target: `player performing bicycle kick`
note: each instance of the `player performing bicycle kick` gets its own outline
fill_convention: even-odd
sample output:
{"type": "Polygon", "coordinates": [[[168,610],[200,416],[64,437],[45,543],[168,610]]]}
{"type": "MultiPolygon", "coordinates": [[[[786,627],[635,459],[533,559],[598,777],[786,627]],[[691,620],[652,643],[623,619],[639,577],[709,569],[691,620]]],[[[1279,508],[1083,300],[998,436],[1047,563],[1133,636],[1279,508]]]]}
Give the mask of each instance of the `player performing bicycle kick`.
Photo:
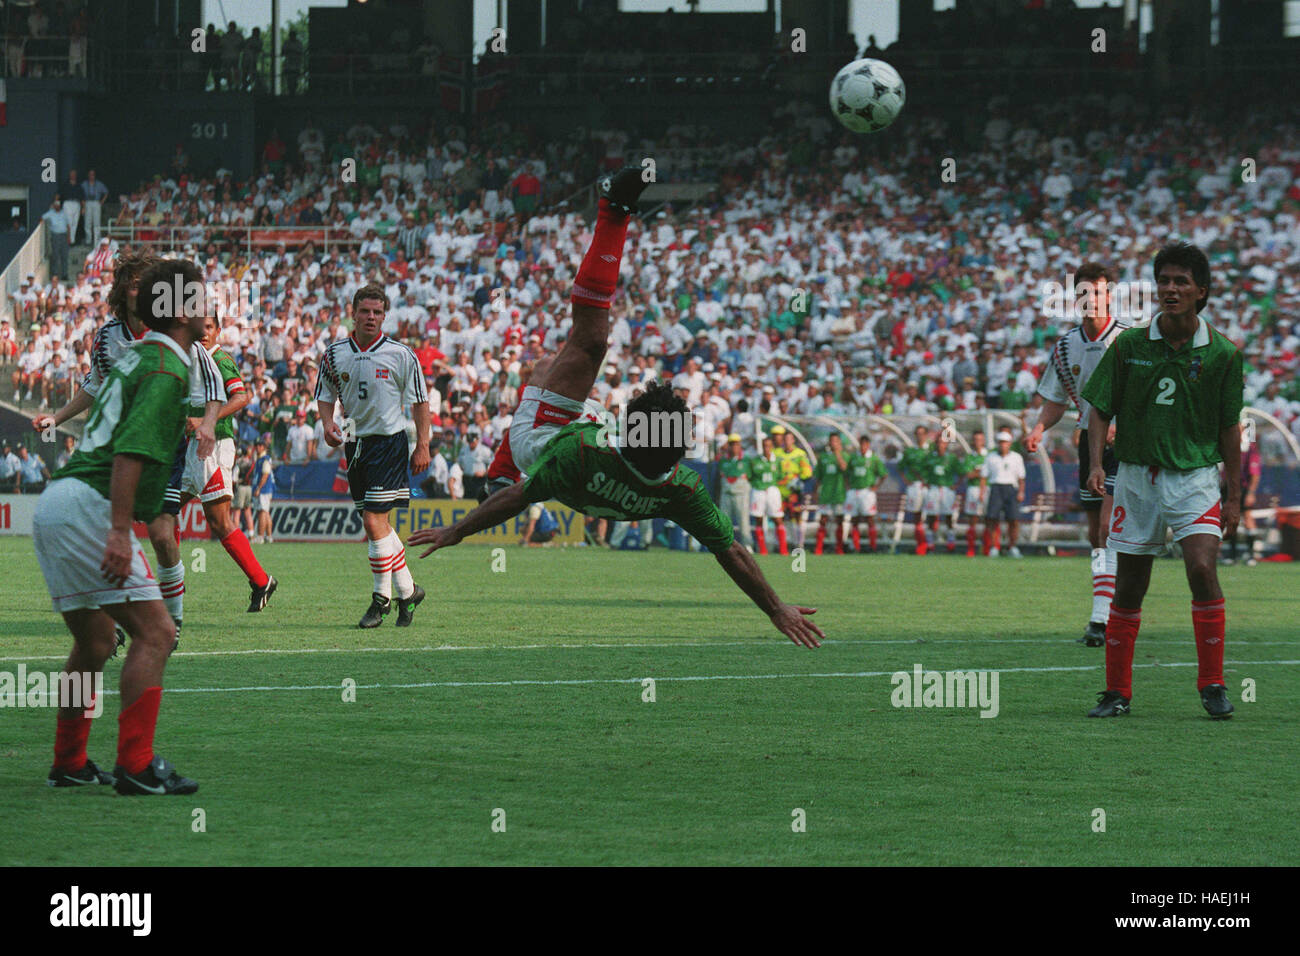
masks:
{"type": "Polygon", "coordinates": [[[514,463],[526,478],[489,496],[482,505],[450,527],[417,531],[408,539],[411,544],[431,544],[421,558],[516,516],[532,502],[556,499],[587,515],[623,520],[644,520],[658,516],[674,522],[710,550],[731,578],[793,643],[817,648],[825,633],[808,618],[816,609],[781,602],[746,548],[735,538],[731,522],[710,499],[699,474],[678,464],[692,442],[691,411],[667,383],[655,383],[627,404],[627,433],[614,437],[607,423],[582,421],[584,402],[604,364],[610,329],[610,315],[629,218],[637,211],[636,201],[646,185],[638,167],[626,167],[598,182],[599,208],[593,240],[575,279],[571,296],[573,323],[569,337],[553,361],[536,365],[508,432],[514,463]],[[677,429],[641,428],[643,422],[659,423],[674,416],[683,426],[677,429]]]}

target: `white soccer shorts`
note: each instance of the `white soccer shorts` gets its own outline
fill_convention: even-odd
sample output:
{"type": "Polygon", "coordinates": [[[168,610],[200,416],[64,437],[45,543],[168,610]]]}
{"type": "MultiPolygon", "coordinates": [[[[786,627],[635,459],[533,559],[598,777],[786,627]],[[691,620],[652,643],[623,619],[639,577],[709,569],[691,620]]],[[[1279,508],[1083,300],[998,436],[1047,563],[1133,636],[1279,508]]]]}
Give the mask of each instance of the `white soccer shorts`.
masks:
{"type": "Polygon", "coordinates": [[[510,451],[515,465],[524,475],[529,474],[547,446],[561,428],[579,418],[595,422],[602,421],[601,416],[608,413],[598,404],[590,400],[583,402],[531,385],[526,387],[512,419],[510,430],[510,451]]]}
{"type": "Polygon", "coordinates": [[[933,516],[946,517],[952,514],[955,504],[955,489],[951,487],[937,486],[929,486],[926,491],[922,511],[924,516],[933,516]]]}
{"type": "Polygon", "coordinates": [[[233,481],[232,477],[236,451],[233,439],[225,438],[217,440],[213,454],[205,459],[200,459],[197,454],[198,440],[192,437],[187,446],[184,472],[181,483],[181,496],[192,496],[206,503],[232,497],[233,481]]]}
{"type": "Polygon", "coordinates": [[[876,516],[877,512],[877,493],[873,488],[848,489],[845,505],[845,513],[850,517],[876,516]]]}
{"type": "Polygon", "coordinates": [[[764,489],[756,489],[752,490],[751,509],[751,516],[755,518],[767,518],[782,519],[784,514],[782,494],[778,486],[772,486],[764,489]]]}
{"type": "Polygon", "coordinates": [[[983,517],[986,503],[978,485],[973,485],[966,488],[963,503],[963,514],[970,516],[983,517]]]}
{"type": "Polygon", "coordinates": [[[1185,472],[1169,471],[1120,461],[1115,482],[1115,490],[1108,545],[1118,552],[1136,555],[1154,555],[1163,553],[1167,530],[1172,529],[1174,542],[1195,534],[1210,534],[1222,538],[1220,506],[1219,470],[1216,465],[1185,472]]]}
{"type": "Polygon", "coordinates": [[[85,483],[75,477],[53,480],[40,496],[33,519],[33,544],[55,611],[61,612],[162,599],[158,584],[138,541],[131,535],[135,551],[129,576],[120,588],[111,585],[100,570],[111,524],[110,502],[85,483]]]}
{"type": "Polygon", "coordinates": [[[922,511],[926,496],[926,485],[918,480],[908,485],[905,492],[905,511],[914,513],[922,511]]]}

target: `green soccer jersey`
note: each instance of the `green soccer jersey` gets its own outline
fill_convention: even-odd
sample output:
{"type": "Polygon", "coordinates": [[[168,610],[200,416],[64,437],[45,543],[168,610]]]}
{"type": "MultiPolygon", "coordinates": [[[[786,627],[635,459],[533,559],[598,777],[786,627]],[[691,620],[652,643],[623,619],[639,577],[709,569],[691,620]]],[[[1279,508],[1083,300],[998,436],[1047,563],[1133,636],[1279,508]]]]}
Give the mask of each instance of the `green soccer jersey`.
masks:
{"type": "MultiPolygon", "coordinates": [[[[245,387],[239,371],[233,360],[219,345],[210,352],[222,379],[227,401],[231,400],[234,395],[244,391],[245,387]]],[[[234,439],[233,415],[218,419],[214,431],[217,439],[234,439]]],[[[201,418],[205,411],[203,406],[190,405],[189,410],[190,417],[201,418]]]]}
{"type": "Polygon", "coordinates": [[[659,516],[675,523],[715,554],[729,549],[734,539],[731,521],[711,500],[698,473],[679,464],[662,481],[647,480],[634,469],[612,443],[600,439],[605,426],[591,422],[574,422],[562,428],[546,447],[527,480],[524,493],[530,502],[555,499],[588,516],[637,521],[659,516]]]}
{"type": "Polygon", "coordinates": [[[749,476],[749,470],[748,459],[743,458],[722,458],[718,466],[723,479],[722,486],[724,490],[743,480],[747,483],[749,476]]]}
{"type": "Polygon", "coordinates": [[[814,469],[814,477],[817,481],[819,502],[823,504],[843,504],[846,498],[846,479],[849,462],[846,454],[845,468],[841,468],[833,453],[828,450],[820,456],[814,469]]]}
{"type": "Polygon", "coordinates": [[[924,466],[924,475],[923,479],[928,485],[942,487],[952,487],[964,472],[964,456],[948,453],[941,453],[936,449],[932,448],[928,451],[924,466]]]}
{"type": "Polygon", "coordinates": [[[746,459],[748,465],[749,479],[753,490],[759,491],[764,490],[777,484],[780,473],[779,463],[774,459],[768,459],[756,454],[746,459]]]}
{"type": "Polygon", "coordinates": [[[882,459],[873,452],[870,456],[865,456],[858,452],[848,454],[848,463],[849,467],[848,480],[849,487],[854,490],[874,488],[880,480],[887,476],[887,469],[882,459]]]}
{"type": "Polygon", "coordinates": [[[929,452],[928,448],[907,447],[903,450],[900,462],[900,470],[904,480],[909,482],[918,481],[925,482],[927,474],[927,467],[929,452]]]}
{"type": "Polygon", "coordinates": [[[968,482],[978,486],[980,471],[981,473],[986,457],[986,453],[981,453],[973,451],[964,457],[961,465],[962,475],[966,477],[968,482]],[[971,478],[972,473],[975,477],[971,478]]]}
{"type": "Polygon", "coordinates": [[[171,337],[150,331],[138,342],[128,348],[116,362],[93,404],[78,450],[53,478],[77,478],[109,500],[114,456],[128,454],[145,459],[132,510],[136,519],[149,522],[160,513],[176,450],[184,431],[189,389],[189,356],[171,337]]]}
{"type": "Polygon", "coordinates": [[[1192,340],[1174,352],[1160,333],[1157,316],[1149,326],[1125,330],[1115,339],[1088,380],[1081,396],[1104,416],[1116,420],[1115,453],[1119,461],[1185,472],[1222,462],[1219,446],[1220,433],[1240,421],[1243,404],[1243,361],[1241,352],[1202,317],[1192,340]]]}

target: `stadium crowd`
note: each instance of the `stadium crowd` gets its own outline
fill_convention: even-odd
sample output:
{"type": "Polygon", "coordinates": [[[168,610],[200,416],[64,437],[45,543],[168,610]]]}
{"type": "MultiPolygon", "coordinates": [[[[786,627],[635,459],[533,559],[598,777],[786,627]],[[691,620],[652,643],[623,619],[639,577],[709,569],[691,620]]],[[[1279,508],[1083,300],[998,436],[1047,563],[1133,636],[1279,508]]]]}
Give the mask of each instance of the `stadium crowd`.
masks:
{"type": "Polygon", "coordinates": [[[384,331],[413,347],[429,382],[438,455],[432,470],[437,490],[471,495],[510,419],[524,362],[555,350],[567,334],[569,287],[591,227],[568,203],[597,168],[678,152],[712,158],[691,173],[720,183],[716,197],[680,212],[667,205],[630,228],[606,372],[594,396],[613,408],[645,381],[668,376],[699,413],[696,458],[713,458],[733,431],[752,452],[758,414],[852,416],[1026,407],[1057,336],[1078,320],[1044,309],[1044,282],[1062,282],[1084,260],[1109,262],[1124,281],[1147,282],[1153,252],[1172,236],[1183,236],[1206,249],[1215,272],[1208,317],[1246,352],[1246,402],[1275,415],[1300,437],[1300,328],[1300,152],[1295,125],[1263,112],[1224,126],[1186,115],[1152,117],[1124,97],[1010,115],[1006,101],[993,100],[980,147],[957,157],[954,182],[940,178],[951,131],[929,118],[892,130],[887,164],[872,141],[840,132],[825,111],[793,101],[778,111],[768,132],[748,145],[720,142],[701,129],[678,125],[653,140],[598,130],[589,139],[535,144],[509,130],[478,141],[456,129],[376,129],[363,122],[329,136],[309,123],[290,148],[273,132],[255,179],[235,183],[227,170],[197,170],[181,152],[170,171],[124,196],[111,235],[92,248],[77,275],[40,285],[30,276],[13,297],[14,324],[0,326],[0,347],[14,401],[58,408],[86,372],[93,332],[105,321],[113,255],[150,245],[194,257],[229,296],[219,341],[240,365],[255,397],[238,421],[243,444],[268,433],[275,459],[296,462],[337,457],[320,438],[312,399],[320,355],[331,341],[348,336],[351,295],[368,280],[382,283],[391,302],[384,331]],[[285,226],[332,227],[300,245],[285,226]],[[250,248],[246,225],[284,241],[250,248]],[[1097,116],[1094,129],[1079,132],[1068,117],[1097,116]],[[347,159],[356,159],[355,184],[340,177],[347,159]]]}

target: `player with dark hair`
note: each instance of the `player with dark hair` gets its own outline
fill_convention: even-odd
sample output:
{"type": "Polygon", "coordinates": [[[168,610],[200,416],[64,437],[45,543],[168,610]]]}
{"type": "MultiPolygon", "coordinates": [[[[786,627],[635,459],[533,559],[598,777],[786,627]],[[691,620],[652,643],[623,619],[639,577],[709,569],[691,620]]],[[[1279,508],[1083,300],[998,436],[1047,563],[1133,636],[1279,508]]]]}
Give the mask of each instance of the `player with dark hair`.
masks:
{"type": "Polygon", "coordinates": [[[905,489],[904,498],[904,512],[917,516],[914,527],[915,541],[915,553],[923,557],[928,550],[925,526],[924,508],[928,493],[925,481],[930,440],[929,431],[925,425],[921,424],[914,429],[915,445],[903,449],[899,464],[900,472],[905,489]]]}
{"type": "Polygon", "coordinates": [[[832,432],[828,439],[827,450],[819,457],[813,472],[817,487],[818,523],[814,553],[823,555],[828,521],[834,521],[835,554],[844,554],[844,523],[847,493],[847,475],[850,469],[849,460],[844,451],[842,438],[838,432],[832,432]]]}
{"type": "Polygon", "coordinates": [[[514,462],[528,478],[496,492],[462,520],[449,527],[417,531],[408,538],[412,544],[430,544],[422,557],[517,515],[530,503],[554,498],[585,514],[617,520],[645,520],[659,516],[674,522],[710,550],[734,581],[770,618],[775,627],[796,644],[816,648],[823,633],[808,617],[815,609],[786,604],[778,598],[747,549],[735,538],[730,520],[715,506],[698,474],[679,462],[694,440],[690,410],[667,383],[654,385],[628,403],[625,432],[616,435],[608,422],[580,421],[586,400],[604,364],[610,330],[610,309],[617,283],[628,222],[645,187],[640,168],[630,166],[600,180],[597,218],[592,242],[576,275],[571,296],[573,323],[567,342],[551,362],[535,368],[509,429],[514,462]]]}
{"type": "Polygon", "coordinates": [[[430,415],[427,388],[419,361],[411,349],[383,334],[382,327],[389,301],[382,287],[373,284],[360,287],[353,296],[354,334],[329,345],[322,358],[315,395],[325,440],[331,448],[343,445],[347,461],[348,484],[356,509],[362,513],[373,580],[372,602],[357,626],[368,629],[380,626],[390,607],[395,588],[399,611],[396,626],[409,626],[426,592],[414,583],[405,559],[405,547],[389,523],[388,514],[393,507],[405,507],[409,500],[408,448],[403,407],[410,404],[416,428],[416,446],[409,458],[410,472],[420,474],[430,466],[430,415]],[[347,432],[333,419],[337,403],[342,402],[347,432]]]}
{"type": "MultiPolygon", "coordinates": [[[[37,431],[60,425],[91,406],[117,360],[149,331],[139,303],[143,273],[165,260],[149,252],[120,255],[114,263],[113,282],[106,300],[115,318],[102,326],[95,335],[90,356],[90,369],[78,394],[53,415],[38,416],[32,423],[37,431]]],[[[158,581],[164,601],[176,625],[178,636],[183,623],[184,565],[180,558],[180,535],[177,517],[180,509],[180,486],[184,470],[188,441],[183,435],[174,453],[161,512],[148,524],[148,533],[158,561],[158,581]]],[[[196,342],[190,349],[191,393],[195,405],[203,404],[203,415],[194,429],[197,453],[206,458],[212,454],[216,446],[215,424],[225,396],[220,387],[220,374],[208,352],[196,342]]],[[[118,646],[125,645],[125,633],[118,629],[118,646]]]]}
{"type": "Polygon", "coordinates": [[[1075,274],[1075,297],[1083,314],[1083,322],[1057,340],[1036,392],[1044,399],[1037,423],[1025,438],[1025,449],[1032,454],[1039,449],[1044,432],[1060,421],[1070,404],[1078,410],[1076,447],[1079,458],[1079,499],[1087,515],[1093,589],[1092,613],[1079,643],[1099,648],[1105,644],[1105,630],[1114,589],[1116,561],[1115,552],[1106,547],[1106,531],[1111,514],[1114,479],[1118,466],[1113,450],[1114,426],[1109,427],[1102,464],[1106,475],[1104,496],[1096,496],[1086,485],[1091,470],[1088,425],[1090,408],[1080,394],[1111,343],[1127,328],[1110,315],[1110,290],[1115,278],[1105,266],[1094,262],[1082,265],[1075,274]]]}
{"type": "MultiPolygon", "coordinates": [[[[250,397],[241,375],[233,360],[216,342],[220,324],[214,314],[206,318],[201,346],[212,358],[220,374],[224,403],[218,411],[216,426],[216,447],[210,455],[201,458],[199,451],[200,441],[197,437],[189,441],[181,487],[181,506],[195,499],[200,500],[209,531],[214,533],[226,551],[244,573],[251,589],[248,611],[255,613],[263,609],[278,586],[276,579],[265,571],[254,554],[246,537],[232,516],[233,472],[235,463],[234,416],[247,406],[250,397]]],[[[192,382],[190,417],[186,431],[195,430],[203,408],[194,403],[200,395],[192,382]]]]}
{"type": "Polygon", "coordinates": [[[115,621],[132,638],[121,671],[117,767],[111,775],[99,770],[85,753],[92,722],[84,707],[61,706],[59,710],[54,763],[47,782],[54,788],[108,783],[126,795],[192,794],[199,788],[153,751],[165,666],[176,639],[176,626],[162,599],[158,583],[132,530],[133,520],[152,521],[160,511],[174,450],[183,437],[188,403],[191,347],[203,334],[202,273],[191,261],[160,261],[139,275],[139,315],[148,330],[122,352],[102,381],[78,450],[50,483],[39,500],[33,520],[33,544],[56,611],[60,611],[75,640],[64,673],[98,675],[115,649],[115,621]],[[201,290],[195,300],[172,292],[195,285],[201,290]]]}
{"type": "Polygon", "coordinates": [[[862,553],[860,527],[864,521],[868,527],[868,548],[873,554],[877,546],[877,490],[887,477],[888,473],[884,461],[872,451],[870,436],[864,434],[860,437],[858,451],[849,453],[848,491],[846,505],[846,513],[852,524],[852,540],[855,553],[862,553]]]}
{"type": "Polygon", "coordinates": [[[1199,314],[1208,300],[1210,269],[1204,252],[1182,241],[1161,248],[1152,266],[1162,309],[1148,326],[1123,331],[1102,358],[1081,396],[1091,405],[1089,432],[1091,463],[1088,485],[1095,495],[1104,494],[1103,448],[1110,420],[1115,420],[1117,469],[1109,543],[1118,554],[1115,594],[1106,628],[1106,685],[1089,717],[1109,717],[1130,712],[1132,662],[1143,600],[1149,585],[1154,556],[1164,551],[1167,530],[1181,547],[1192,600],[1192,619],[1198,659],[1197,685],[1204,708],[1214,720],[1232,716],[1223,676],[1225,609],[1216,566],[1221,537],[1235,532],[1241,509],[1241,415],[1243,404],[1243,360],[1241,352],[1199,314]],[[1219,462],[1223,462],[1227,495],[1220,503],[1219,462]]]}

